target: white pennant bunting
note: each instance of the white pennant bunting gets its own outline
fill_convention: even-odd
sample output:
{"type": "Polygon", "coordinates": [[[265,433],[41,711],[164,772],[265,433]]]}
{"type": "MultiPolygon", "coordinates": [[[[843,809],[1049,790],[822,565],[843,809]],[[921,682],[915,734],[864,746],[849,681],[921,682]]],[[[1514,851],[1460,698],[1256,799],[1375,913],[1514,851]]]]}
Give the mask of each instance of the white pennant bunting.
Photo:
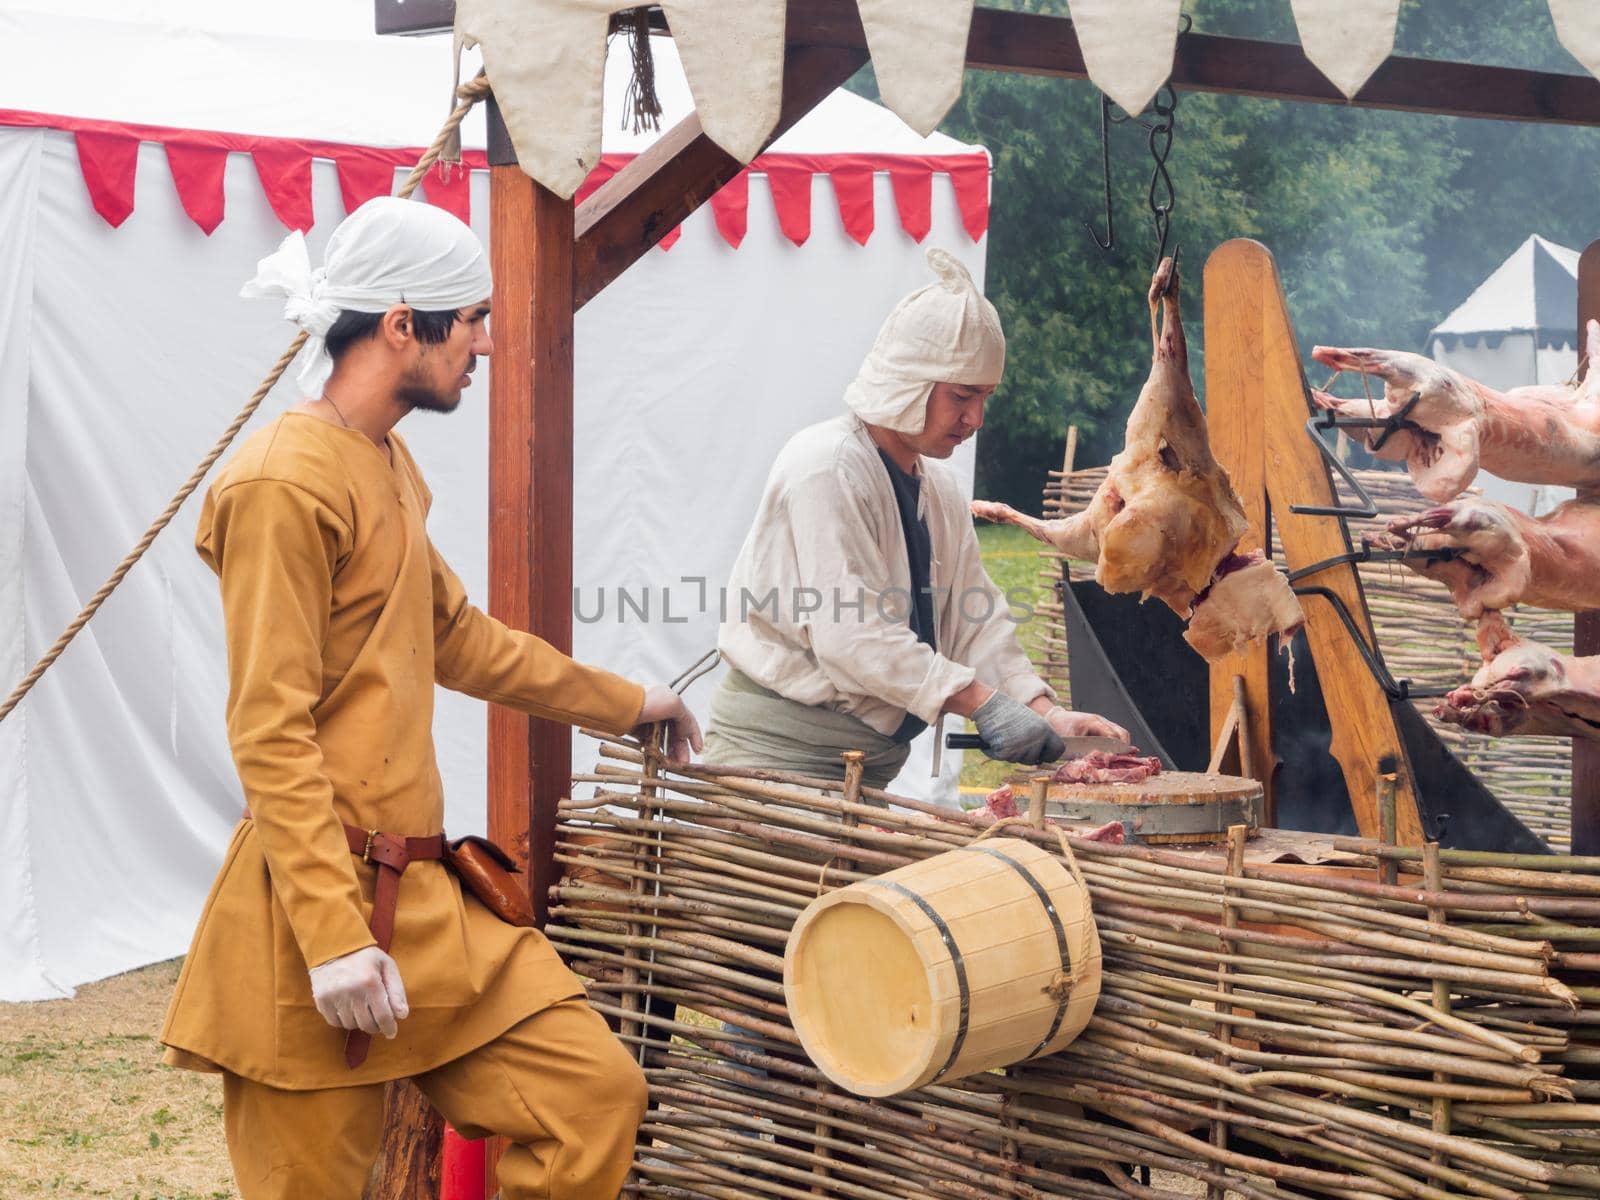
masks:
{"type": "Polygon", "coordinates": [[[777,122],[781,106],[784,59],[785,0],[666,0],[663,5],[703,129],[709,138],[742,163],[747,163],[765,147],[777,122]]]}
{"type": "Polygon", "coordinates": [[[883,103],[923,137],[933,132],[959,96],[964,76],[969,27],[975,0],[918,0],[912,5],[903,0],[858,0],[858,6],[883,103]]]}
{"type": "MultiPolygon", "coordinates": [[[[570,199],[600,159],[603,119],[603,87],[607,32],[611,13],[633,6],[626,0],[457,0],[455,29],[458,49],[476,44],[482,47],[484,65],[522,170],[558,195],[570,199]]],[[[782,94],[785,0],[669,0],[664,6],[705,135],[742,162],[748,162],[763,148],[777,122],[782,94]]]]}
{"type": "Polygon", "coordinates": [[[1374,72],[1393,51],[1400,0],[1290,0],[1304,52],[1309,60],[1348,98],[1353,98],[1374,72]]]}
{"type": "Polygon", "coordinates": [[[1554,25],[1561,44],[1591,73],[1600,78],[1600,6],[1593,0],[1549,0],[1549,6],[1554,25]]]}
{"type": "Polygon", "coordinates": [[[600,159],[603,112],[603,81],[609,16],[617,0],[456,0],[455,32],[457,49],[480,45],[485,69],[523,172],[563,198],[570,198],[600,159]]]}
{"type": "Polygon", "coordinates": [[[1070,14],[1090,79],[1129,114],[1141,111],[1171,74],[1182,0],[1069,0],[1070,14]]]}

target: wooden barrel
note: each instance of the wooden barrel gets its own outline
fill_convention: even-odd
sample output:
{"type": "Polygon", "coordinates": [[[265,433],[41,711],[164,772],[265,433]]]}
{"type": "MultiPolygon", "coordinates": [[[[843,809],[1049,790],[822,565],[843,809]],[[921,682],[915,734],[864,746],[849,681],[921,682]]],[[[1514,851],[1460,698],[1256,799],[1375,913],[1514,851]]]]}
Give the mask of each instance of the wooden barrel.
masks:
{"type": "Polygon", "coordinates": [[[936,1081],[947,1082],[1059,1050],[1080,1032],[1092,1015],[1101,987],[1100,947],[1087,896],[1062,859],[1042,848],[1013,838],[992,838],[865,880],[821,897],[804,911],[794,926],[785,949],[784,990],[790,1018],[809,1057],[830,1080],[857,1095],[876,1097],[898,1094],[936,1081]]]}

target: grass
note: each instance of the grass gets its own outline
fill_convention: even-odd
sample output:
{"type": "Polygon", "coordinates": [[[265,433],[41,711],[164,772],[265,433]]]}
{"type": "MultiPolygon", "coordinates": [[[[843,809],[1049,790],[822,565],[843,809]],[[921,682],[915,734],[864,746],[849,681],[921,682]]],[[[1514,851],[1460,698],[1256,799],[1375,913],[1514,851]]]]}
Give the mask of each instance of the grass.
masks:
{"type": "MultiPolygon", "coordinates": [[[[979,523],[977,528],[984,567],[999,589],[1013,599],[1026,596],[1028,609],[1032,610],[1049,598],[1048,589],[1042,587],[1039,579],[1041,568],[1040,543],[1016,526],[979,523]]],[[[964,756],[960,787],[987,792],[1001,785],[1016,769],[1014,765],[988,759],[978,752],[969,752],[964,756]]],[[[1030,622],[1025,621],[1017,628],[1026,648],[1030,640],[1030,622]]],[[[967,803],[974,803],[978,797],[968,796],[967,803]]],[[[971,732],[972,727],[969,721],[963,728],[971,732]]]]}
{"type": "Polygon", "coordinates": [[[223,1136],[220,1077],[172,1070],[159,1063],[161,1049],[156,1039],[180,964],[176,959],[82,987],[74,1000],[0,1005],[0,1111],[6,1118],[0,1133],[0,1195],[6,1200],[50,1196],[112,1197],[116,1200],[229,1200],[236,1196],[223,1136]]]}

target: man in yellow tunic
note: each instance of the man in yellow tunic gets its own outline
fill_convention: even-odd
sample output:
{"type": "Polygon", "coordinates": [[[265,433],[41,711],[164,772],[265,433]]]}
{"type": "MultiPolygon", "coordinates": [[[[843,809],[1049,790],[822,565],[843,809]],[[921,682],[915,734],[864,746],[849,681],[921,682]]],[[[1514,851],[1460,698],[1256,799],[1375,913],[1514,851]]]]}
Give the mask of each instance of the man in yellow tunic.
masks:
{"type": "Polygon", "coordinates": [[[286,293],[286,313],[312,334],[300,380],[312,400],[282,415],[247,441],[210,488],[199,523],[197,551],[220,578],[229,660],[228,734],[248,806],[209,895],[161,1035],[170,1065],[223,1073],[226,1136],[243,1200],[359,1200],[380,1141],[384,1082],[408,1076],[466,1136],[504,1135],[512,1144],[498,1168],[504,1200],[614,1200],[629,1165],[646,1095],[641,1070],[586,1001],[582,986],[539,932],[504,922],[475,899],[437,857],[444,807],[431,733],[434,683],[537,716],[621,733],[646,722],[671,721],[674,758],[699,748],[699,731],[675,694],[576,663],[536,637],[509,629],[474,607],[424,529],[431,496],[394,424],[413,409],[454,410],[478,356],[488,354],[489,271],[481,247],[464,223],[425,204],[385,198],[364,204],[334,232],[323,270],[312,276],[303,240],[292,234],[244,294],[286,293]],[[361,831],[378,831],[382,848],[406,845],[388,938],[372,840],[361,831]]]}

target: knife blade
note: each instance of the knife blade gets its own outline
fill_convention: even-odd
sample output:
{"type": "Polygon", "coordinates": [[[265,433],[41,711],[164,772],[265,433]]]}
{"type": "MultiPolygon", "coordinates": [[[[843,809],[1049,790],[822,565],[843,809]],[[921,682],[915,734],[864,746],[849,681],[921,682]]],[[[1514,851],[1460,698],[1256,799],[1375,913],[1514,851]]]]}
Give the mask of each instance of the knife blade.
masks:
{"type": "MultiPolygon", "coordinates": [[[[1075,736],[1062,738],[1064,745],[1062,758],[1076,757],[1096,751],[1102,751],[1117,754],[1136,754],[1136,748],[1128,743],[1108,736],[1075,736]]],[[[945,736],[944,747],[952,750],[975,749],[987,751],[981,735],[973,733],[950,733],[945,736]]]]}

